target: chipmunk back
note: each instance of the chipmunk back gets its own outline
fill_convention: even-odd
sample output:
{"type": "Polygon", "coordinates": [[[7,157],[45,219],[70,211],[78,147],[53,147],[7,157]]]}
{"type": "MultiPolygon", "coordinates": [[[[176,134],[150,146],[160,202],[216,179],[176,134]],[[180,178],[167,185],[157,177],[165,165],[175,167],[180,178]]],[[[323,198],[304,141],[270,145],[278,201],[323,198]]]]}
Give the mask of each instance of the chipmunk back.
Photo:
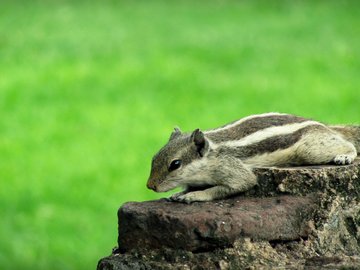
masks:
{"type": "Polygon", "coordinates": [[[190,133],[183,133],[177,128],[172,133],[168,142],[153,158],[151,171],[147,186],[157,192],[165,192],[180,186],[184,188],[183,192],[173,195],[171,199],[189,203],[193,201],[206,201],[223,198],[233,194],[245,191],[256,185],[257,181],[251,168],[258,167],[323,164],[332,163],[340,165],[351,163],[360,151],[360,126],[327,126],[319,122],[293,115],[277,113],[267,113],[258,115],[252,115],[233,122],[219,128],[203,131],[197,129],[190,133]],[[209,187],[200,191],[189,191],[193,187],[209,187]]]}

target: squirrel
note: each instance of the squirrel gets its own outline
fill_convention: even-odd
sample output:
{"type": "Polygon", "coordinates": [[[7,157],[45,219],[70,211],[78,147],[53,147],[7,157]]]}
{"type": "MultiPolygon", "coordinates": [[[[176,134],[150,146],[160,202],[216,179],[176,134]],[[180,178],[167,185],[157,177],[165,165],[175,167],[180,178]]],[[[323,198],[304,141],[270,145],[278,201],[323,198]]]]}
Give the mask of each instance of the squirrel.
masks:
{"type": "Polygon", "coordinates": [[[257,184],[257,179],[252,169],[256,167],[316,165],[332,163],[339,165],[343,165],[352,163],[360,151],[360,126],[329,126],[316,121],[293,115],[280,113],[267,113],[256,115],[251,115],[218,128],[205,131],[197,129],[190,133],[184,133],[178,128],[174,129],[167,144],[153,157],[150,176],[146,186],[156,192],[165,192],[178,187],[183,187],[185,191],[171,195],[170,200],[188,203],[196,201],[208,201],[224,198],[250,189],[257,184]],[[193,188],[207,187],[203,190],[192,191],[193,188]]]}

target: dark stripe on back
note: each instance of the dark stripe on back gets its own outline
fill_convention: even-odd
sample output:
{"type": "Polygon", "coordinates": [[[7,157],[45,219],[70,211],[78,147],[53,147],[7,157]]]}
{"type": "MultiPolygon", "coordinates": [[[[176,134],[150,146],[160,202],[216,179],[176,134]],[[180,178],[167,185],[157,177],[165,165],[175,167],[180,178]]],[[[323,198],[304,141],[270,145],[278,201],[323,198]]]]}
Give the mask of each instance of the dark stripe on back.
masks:
{"type": "Polygon", "coordinates": [[[311,125],[298,130],[295,132],[290,134],[280,135],[274,136],[263,140],[259,142],[244,146],[235,147],[223,146],[218,149],[219,155],[231,155],[241,159],[244,159],[267,153],[276,152],[274,151],[285,149],[293,145],[300,140],[303,135],[307,132],[311,130],[323,130],[327,128],[319,125],[311,125]]]}
{"type": "Polygon", "coordinates": [[[251,119],[245,121],[235,126],[230,128],[217,131],[218,132],[208,133],[208,135],[205,131],[206,136],[216,143],[226,141],[237,140],[256,132],[263,129],[275,126],[280,126],[295,123],[299,123],[310,120],[304,118],[292,115],[272,115],[268,116],[261,116],[251,119]]]}

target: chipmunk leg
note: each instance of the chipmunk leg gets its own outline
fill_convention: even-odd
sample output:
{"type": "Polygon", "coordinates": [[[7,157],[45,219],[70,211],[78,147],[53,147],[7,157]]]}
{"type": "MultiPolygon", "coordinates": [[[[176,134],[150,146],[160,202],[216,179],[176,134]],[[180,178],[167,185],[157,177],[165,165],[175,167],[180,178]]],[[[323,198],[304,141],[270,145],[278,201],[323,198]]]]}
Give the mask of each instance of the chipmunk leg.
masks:
{"type": "Polygon", "coordinates": [[[200,191],[195,191],[184,194],[171,199],[174,199],[181,202],[189,203],[197,201],[212,201],[212,200],[224,198],[235,193],[237,193],[240,191],[236,191],[226,186],[216,186],[200,191]]]}
{"type": "Polygon", "coordinates": [[[216,168],[211,171],[211,176],[214,183],[218,183],[217,185],[200,191],[194,191],[190,192],[177,196],[175,200],[183,202],[190,203],[196,201],[209,201],[224,198],[229,196],[235,194],[245,191],[256,185],[257,181],[256,177],[251,170],[252,169],[246,167],[239,159],[232,157],[227,157],[226,159],[222,159],[222,163],[216,168]]]}
{"type": "Polygon", "coordinates": [[[334,163],[340,165],[351,164],[356,157],[357,153],[355,146],[350,142],[344,139],[340,136],[331,131],[324,130],[310,133],[302,138],[296,151],[296,155],[303,163],[308,164],[319,164],[334,163]]]}

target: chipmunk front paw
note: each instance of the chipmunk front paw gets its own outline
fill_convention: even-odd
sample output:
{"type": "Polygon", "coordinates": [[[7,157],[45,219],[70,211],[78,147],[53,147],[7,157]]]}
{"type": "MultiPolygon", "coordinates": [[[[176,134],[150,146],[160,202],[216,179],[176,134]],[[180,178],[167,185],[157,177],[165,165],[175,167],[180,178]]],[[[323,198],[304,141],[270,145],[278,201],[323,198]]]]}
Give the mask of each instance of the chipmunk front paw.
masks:
{"type": "Polygon", "coordinates": [[[183,195],[187,193],[184,191],[176,193],[172,195],[171,195],[169,199],[171,200],[169,201],[179,201],[179,197],[183,196],[183,195]]]}
{"type": "Polygon", "coordinates": [[[188,203],[188,204],[196,201],[209,201],[213,199],[211,198],[210,198],[206,192],[202,191],[193,191],[195,192],[191,192],[184,194],[179,194],[180,195],[178,196],[173,196],[178,194],[175,194],[172,196],[175,201],[181,202],[188,203]]]}

